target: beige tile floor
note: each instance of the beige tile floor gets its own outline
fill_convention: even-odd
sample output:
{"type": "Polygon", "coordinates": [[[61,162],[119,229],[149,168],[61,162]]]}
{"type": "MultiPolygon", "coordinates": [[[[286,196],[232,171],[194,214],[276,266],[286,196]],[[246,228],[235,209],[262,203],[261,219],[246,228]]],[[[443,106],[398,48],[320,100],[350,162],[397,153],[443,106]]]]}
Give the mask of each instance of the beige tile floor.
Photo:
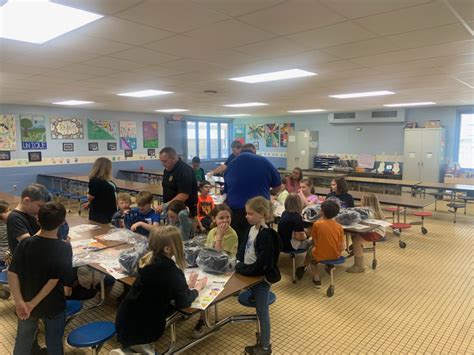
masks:
{"type": "MultiPolygon", "coordinates": [[[[448,353],[453,354],[474,353],[472,296],[474,217],[474,205],[466,217],[460,212],[457,225],[452,223],[452,215],[445,210],[436,212],[426,223],[429,233],[423,236],[417,226],[403,234],[408,248],[400,249],[396,238],[390,236],[386,242],[378,244],[378,266],[375,271],[370,269],[371,255],[366,253],[365,262],[368,268],[364,274],[347,274],[342,266],[336,270],[336,291],[334,297],[328,298],[325,293],[328,282],[327,274],[323,276],[323,288],[319,290],[314,288],[309,275],[295,285],[291,281],[291,265],[288,258],[283,254],[280,260],[283,278],[273,289],[277,296],[277,302],[271,306],[272,334],[274,354],[417,353],[448,353]]],[[[253,324],[232,324],[194,347],[186,354],[238,354],[243,352],[243,347],[253,342],[255,329],[253,324]]],[[[16,322],[13,301],[0,300],[0,354],[11,353],[15,338],[16,322]]],[[[117,284],[111,291],[104,306],[78,316],[67,326],[66,333],[81,324],[95,320],[113,320],[116,309],[115,297],[121,292],[121,286],[117,284]]],[[[231,314],[248,311],[232,298],[225,301],[219,309],[221,317],[231,314]]],[[[187,340],[197,319],[193,318],[178,324],[178,338],[187,340]]],[[[104,354],[119,345],[114,341],[108,341],[102,350],[104,354]]],[[[165,350],[168,333],[157,344],[157,350],[165,350]]],[[[66,347],[66,353],[82,354],[88,351],[66,347]]],[[[348,260],[345,267],[353,261],[348,260]]]]}

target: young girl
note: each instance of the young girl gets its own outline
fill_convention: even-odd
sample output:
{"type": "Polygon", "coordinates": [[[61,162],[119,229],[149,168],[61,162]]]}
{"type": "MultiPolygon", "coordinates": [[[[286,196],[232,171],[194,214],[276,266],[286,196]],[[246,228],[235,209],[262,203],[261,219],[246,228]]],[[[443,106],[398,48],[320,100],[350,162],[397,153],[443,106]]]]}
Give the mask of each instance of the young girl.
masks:
{"type": "Polygon", "coordinates": [[[284,180],[284,183],[286,187],[286,190],[290,193],[298,193],[298,192],[300,188],[300,184],[303,179],[303,174],[301,168],[297,167],[295,167],[292,172],[291,175],[286,176],[284,180]]]}
{"type": "MultiPolygon", "coordinates": [[[[363,242],[366,241],[371,242],[385,239],[386,227],[379,226],[374,231],[365,233],[353,233],[351,234],[354,257],[354,264],[345,271],[351,273],[361,273],[365,271],[363,252],[363,242]]],[[[366,194],[361,199],[362,206],[370,208],[369,217],[374,219],[385,220],[385,217],[383,213],[377,197],[375,194],[366,194]]]]}
{"type": "Polygon", "coordinates": [[[317,196],[313,194],[313,182],[309,179],[303,179],[301,182],[300,186],[301,186],[299,191],[298,192],[299,195],[303,204],[303,207],[305,207],[312,204],[316,204],[319,202],[317,196]]]}
{"type": "Polygon", "coordinates": [[[261,341],[254,345],[245,347],[245,352],[249,354],[271,354],[270,333],[270,321],[268,299],[271,284],[279,281],[281,277],[277,264],[281,247],[279,236],[273,229],[268,227],[266,223],[270,222],[273,218],[271,202],[262,197],[256,197],[249,200],[246,205],[246,217],[251,227],[239,247],[237,256],[238,262],[235,269],[238,273],[248,276],[264,276],[264,280],[258,284],[250,288],[251,292],[256,304],[256,310],[261,329],[261,341]]]}
{"type": "Polygon", "coordinates": [[[340,201],[340,208],[349,208],[354,207],[354,201],[352,196],[348,192],[348,188],[347,183],[344,177],[339,177],[331,181],[331,189],[330,193],[326,196],[327,199],[336,198],[340,201]]]}
{"type": "Polygon", "coordinates": [[[189,211],[183,201],[175,200],[170,202],[167,208],[167,212],[169,224],[179,228],[180,229],[183,241],[190,240],[193,236],[193,222],[191,218],[189,218],[189,211]]]}
{"type": "Polygon", "coordinates": [[[129,292],[119,307],[116,318],[117,338],[126,352],[146,354],[155,354],[153,344],[164,333],[167,315],[174,309],[170,302],[174,301],[174,308],[188,308],[197,296],[199,291],[206,285],[207,278],[197,280],[197,273],[192,273],[187,283],[183,271],[186,265],[180,231],[177,227],[169,226],[162,227],[155,227],[150,231],[149,242],[150,252],[140,259],[138,267],[138,275],[129,292]],[[176,262],[171,258],[175,258],[176,262]]]}
{"type": "Polygon", "coordinates": [[[94,163],[90,175],[88,196],[87,194],[88,202],[84,203],[84,208],[89,208],[89,219],[96,222],[106,224],[111,222],[113,216],[117,209],[116,202],[116,186],[112,180],[112,163],[108,158],[100,157],[94,163]]]}
{"type": "MultiPolygon", "coordinates": [[[[209,231],[205,246],[209,248],[213,248],[220,251],[225,251],[231,256],[235,256],[237,252],[238,238],[234,229],[230,227],[231,221],[231,209],[225,204],[220,204],[213,208],[211,212],[211,217],[213,221],[214,228],[209,231]]],[[[206,331],[203,312],[194,329],[193,334],[193,338],[200,338],[206,331]]]]}

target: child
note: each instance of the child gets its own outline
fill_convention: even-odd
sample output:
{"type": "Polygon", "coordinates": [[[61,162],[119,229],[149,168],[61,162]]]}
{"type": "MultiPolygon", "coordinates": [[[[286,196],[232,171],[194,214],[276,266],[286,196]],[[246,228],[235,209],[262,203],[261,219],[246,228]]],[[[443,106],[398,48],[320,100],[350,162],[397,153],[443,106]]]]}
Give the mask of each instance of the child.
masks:
{"type": "Polygon", "coordinates": [[[88,196],[87,194],[88,201],[82,206],[86,209],[89,208],[89,220],[104,224],[107,224],[111,222],[113,216],[117,209],[116,200],[116,186],[112,180],[112,163],[108,158],[100,157],[94,163],[90,175],[88,196]]]}
{"type": "Polygon", "coordinates": [[[7,256],[9,252],[6,221],[10,212],[10,208],[8,202],[4,200],[0,200],[0,271],[7,266],[7,256]]]}
{"type": "Polygon", "coordinates": [[[275,201],[276,201],[281,205],[283,206],[284,205],[286,200],[289,195],[289,193],[286,189],[286,186],[283,182],[278,193],[275,194],[277,195],[272,196],[272,200],[275,201]]]}
{"type": "Polygon", "coordinates": [[[317,195],[313,195],[313,182],[309,179],[303,179],[300,184],[300,189],[298,192],[299,195],[303,204],[303,207],[305,207],[312,204],[318,204],[319,202],[317,195]]]}
{"type": "Polygon", "coordinates": [[[125,226],[124,221],[125,215],[129,213],[130,211],[130,207],[132,203],[130,194],[121,192],[117,196],[117,203],[118,211],[113,214],[111,224],[118,228],[124,228],[125,226]]]}
{"type": "Polygon", "coordinates": [[[167,212],[168,216],[169,224],[179,228],[181,230],[181,234],[184,241],[194,238],[193,231],[193,222],[191,218],[189,218],[189,211],[187,207],[184,202],[177,200],[173,200],[168,205],[167,212]]]}
{"type": "Polygon", "coordinates": [[[203,181],[199,184],[200,190],[200,195],[198,196],[197,211],[197,216],[198,228],[203,232],[210,229],[212,221],[210,214],[213,209],[215,205],[214,201],[209,194],[211,188],[211,184],[207,181],[203,181]]]}
{"type": "MultiPolygon", "coordinates": [[[[211,229],[208,235],[205,246],[208,248],[213,248],[217,250],[227,252],[231,257],[235,257],[236,253],[237,253],[238,237],[234,229],[230,227],[231,221],[231,209],[225,204],[220,204],[213,208],[211,214],[213,223],[215,227],[211,229]]],[[[201,316],[194,329],[193,334],[193,338],[199,338],[204,334],[205,330],[204,314],[202,312],[201,316]]]]}
{"type": "Polygon", "coordinates": [[[340,201],[340,208],[349,208],[354,207],[354,201],[352,196],[348,192],[348,188],[347,183],[344,177],[339,177],[331,181],[331,192],[327,195],[327,199],[336,198],[340,201]]]}
{"type": "Polygon", "coordinates": [[[286,187],[286,190],[290,193],[297,193],[300,189],[300,184],[303,179],[303,173],[300,167],[295,167],[292,172],[291,175],[286,176],[284,180],[284,183],[286,187]]]}
{"type": "Polygon", "coordinates": [[[14,354],[30,354],[38,326],[38,319],[42,320],[45,327],[45,336],[48,353],[55,354],[63,354],[63,337],[65,325],[65,312],[66,308],[65,295],[71,292],[71,287],[65,287],[71,285],[74,274],[72,266],[72,250],[70,244],[58,239],[57,234],[59,226],[65,221],[66,211],[62,203],[48,202],[39,209],[38,218],[41,228],[37,234],[23,240],[16,248],[13,259],[8,272],[9,285],[14,298],[18,319],[18,326],[14,354]]]}
{"type": "Polygon", "coordinates": [[[160,221],[160,214],[156,213],[152,206],[153,201],[154,197],[150,192],[144,191],[140,191],[136,198],[136,201],[138,208],[134,208],[126,215],[124,220],[125,226],[131,230],[140,234],[148,237],[150,229],[155,226],[159,225],[160,221]]]}
{"type": "Polygon", "coordinates": [[[187,283],[183,272],[186,266],[180,230],[172,226],[164,226],[162,227],[153,227],[150,232],[149,243],[150,252],[140,259],[138,267],[138,275],[129,292],[119,307],[116,318],[117,339],[121,344],[125,352],[154,354],[153,342],[160,338],[165,329],[167,315],[175,309],[186,308],[190,306],[200,291],[206,285],[207,277],[197,281],[197,273],[192,273],[187,283]]]}
{"type": "MultiPolygon", "coordinates": [[[[351,273],[361,273],[365,271],[363,253],[363,241],[372,242],[385,239],[386,227],[379,226],[373,232],[351,234],[354,257],[354,264],[345,271],[351,273]]],[[[363,196],[361,203],[362,205],[370,208],[369,217],[380,220],[384,220],[385,218],[376,195],[374,194],[368,194],[363,196]]]]}
{"type": "MultiPolygon", "coordinates": [[[[283,251],[288,252],[299,250],[307,250],[312,244],[312,240],[307,238],[304,228],[302,213],[303,208],[301,198],[295,193],[291,193],[285,201],[285,209],[278,223],[278,233],[282,241],[283,251]]],[[[303,277],[305,268],[308,262],[306,260],[303,266],[297,267],[296,272],[296,276],[300,279],[303,277]]]]}
{"type": "Polygon", "coordinates": [[[313,244],[312,253],[311,272],[312,270],[313,282],[317,288],[321,287],[320,275],[319,275],[317,263],[320,261],[338,259],[345,247],[343,227],[333,219],[338,214],[340,209],[338,204],[335,201],[327,200],[321,204],[321,218],[313,224],[312,233],[313,244]]]}
{"type": "Polygon", "coordinates": [[[246,204],[246,217],[251,227],[239,247],[237,256],[238,262],[235,269],[238,273],[247,276],[264,276],[265,278],[262,282],[250,288],[253,298],[255,298],[256,310],[261,329],[261,341],[254,345],[245,347],[245,352],[249,354],[272,354],[270,339],[270,321],[268,299],[271,284],[279,281],[281,277],[277,264],[281,248],[279,236],[273,229],[268,227],[266,223],[271,221],[273,217],[271,203],[261,196],[250,199],[246,204]]]}
{"type": "Polygon", "coordinates": [[[202,183],[205,179],[205,174],[204,170],[200,167],[200,158],[196,156],[192,158],[192,166],[198,185],[201,181],[202,183]]]}

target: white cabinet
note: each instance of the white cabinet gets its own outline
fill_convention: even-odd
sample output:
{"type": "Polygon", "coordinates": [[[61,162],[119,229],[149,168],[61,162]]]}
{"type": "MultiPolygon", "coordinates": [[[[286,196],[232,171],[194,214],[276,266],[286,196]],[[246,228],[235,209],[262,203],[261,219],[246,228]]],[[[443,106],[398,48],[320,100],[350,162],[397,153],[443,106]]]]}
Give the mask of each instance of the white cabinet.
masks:
{"type": "Polygon", "coordinates": [[[313,169],[313,158],[318,152],[318,143],[319,133],[316,131],[302,130],[304,131],[296,131],[290,130],[288,138],[287,153],[287,169],[290,170],[296,167],[303,169],[313,169]]]}
{"type": "Polygon", "coordinates": [[[417,128],[415,129],[405,129],[403,172],[403,179],[410,180],[416,180],[428,182],[441,182],[444,174],[445,156],[445,130],[442,128],[417,128]]]}

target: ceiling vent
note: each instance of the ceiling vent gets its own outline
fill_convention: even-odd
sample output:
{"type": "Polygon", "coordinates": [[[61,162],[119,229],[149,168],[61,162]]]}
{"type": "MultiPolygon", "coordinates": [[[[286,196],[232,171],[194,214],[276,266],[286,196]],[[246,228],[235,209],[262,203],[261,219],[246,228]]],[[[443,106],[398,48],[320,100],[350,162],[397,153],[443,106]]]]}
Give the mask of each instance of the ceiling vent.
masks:
{"type": "Polygon", "coordinates": [[[330,113],[328,117],[329,123],[334,124],[361,123],[384,123],[405,122],[405,109],[399,109],[397,110],[384,110],[368,111],[348,112],[344,112],[330,113]]]}

